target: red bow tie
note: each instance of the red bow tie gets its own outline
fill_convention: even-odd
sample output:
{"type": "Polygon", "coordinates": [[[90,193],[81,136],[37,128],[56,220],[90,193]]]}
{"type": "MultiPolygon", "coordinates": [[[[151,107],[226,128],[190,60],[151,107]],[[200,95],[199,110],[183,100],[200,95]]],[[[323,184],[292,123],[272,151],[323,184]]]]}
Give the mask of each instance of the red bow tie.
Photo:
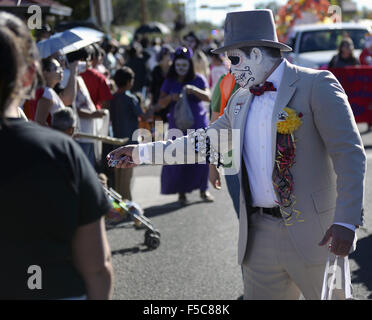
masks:
{"type": "Polygon", "coordinates": [[[276,88],[274,87],[272,82],[267,82],[267,81],[261,86],[255,86],[250,88],[250,92],[255,96],[259,96],[263,94],[266,91],[276,91],[276,88]]]}

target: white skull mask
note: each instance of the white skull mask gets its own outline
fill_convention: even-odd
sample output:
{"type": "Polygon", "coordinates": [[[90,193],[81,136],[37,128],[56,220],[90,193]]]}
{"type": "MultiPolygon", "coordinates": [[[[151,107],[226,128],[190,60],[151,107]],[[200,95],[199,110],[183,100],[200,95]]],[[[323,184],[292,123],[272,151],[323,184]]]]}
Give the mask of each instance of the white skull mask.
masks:
{"type": "Polygon", "coordinates": [[[186,59],[177,59],[175,62],[175,70],[177,74],[177,75],[181,76],[185,76],[188,72],[190,67],[190,62],[186,59]]]}
{"type": "Polygon", "coordinates": [[[249,57],[240,49],[234,49],[227,52],[228,57],[231,62],[231,73],[235,78],[240,87],[247,89],[250,87],[261,83],[265,77],[265,73],[264,69],[261,64],[262,58],[262,54],[261,50],[255,51],[256,55],[252,55],[256,58],[249,57]],[[260,53],[257,55],[258,51],[260,53]]]}

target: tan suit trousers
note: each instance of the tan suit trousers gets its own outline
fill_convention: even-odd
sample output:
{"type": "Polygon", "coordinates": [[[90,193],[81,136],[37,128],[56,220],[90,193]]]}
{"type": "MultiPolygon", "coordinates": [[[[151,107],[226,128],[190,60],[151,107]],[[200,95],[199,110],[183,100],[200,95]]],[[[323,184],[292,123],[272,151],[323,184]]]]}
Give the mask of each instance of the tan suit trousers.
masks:
{"type": "MultiPolygon", "coordinates": [[[[305,299],[320,300],[326,263],[318,265],[308,265],[298,253],[291,240],[287,229],[294,226],[285,226],[283,219],[273,217],[263,213],[260,208],[260,211],[252,214],[249,220],[248,243],[247,252],[242,265],[244,285],[244,299],[249,300],[295,300],[299,299],[302,293],[305,299]]],[[[344,289],[345,283],[343,259],[339,258],[335,289],[333,292],[332,299],[341,300],[345,298],[344,289]]],[[[331,263],[333,264],[334,259],[331,255],[331,263]]]]}

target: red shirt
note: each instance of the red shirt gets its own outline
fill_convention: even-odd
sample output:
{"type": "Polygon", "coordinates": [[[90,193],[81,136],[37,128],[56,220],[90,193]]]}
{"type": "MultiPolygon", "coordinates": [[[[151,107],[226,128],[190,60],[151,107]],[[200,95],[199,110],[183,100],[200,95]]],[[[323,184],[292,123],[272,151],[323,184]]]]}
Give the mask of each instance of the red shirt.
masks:
{"type": "Polygon", "coordinates": [[[109,86],[107,83],[106,77],[96,70],[90,68],[80,75],[83,79],[85,83],[90,94],[91,98],[97,109],[102,109],[100,104],[104,101],[113,99],[109,86]]]}
{"type": "Polygon", "coordinates": [[[372,58],[372,52],[369,51],[368,48],[365,48],[361,53],[359,58],[360,60],[361,65],[370,65],[367,61],[367,59],[366,59],[368,56],[372,58]]]}
{"type": "Polygon", "coordinates": [[[42,88],[37,88],[36,90],[34,99],[30,100],[26,100],[24,104],[24,112],[28,119],[34,121],[37,107],[37,104],[39,100],[43,95],[44,91],[44,87],[40,87],[42,88]]]}

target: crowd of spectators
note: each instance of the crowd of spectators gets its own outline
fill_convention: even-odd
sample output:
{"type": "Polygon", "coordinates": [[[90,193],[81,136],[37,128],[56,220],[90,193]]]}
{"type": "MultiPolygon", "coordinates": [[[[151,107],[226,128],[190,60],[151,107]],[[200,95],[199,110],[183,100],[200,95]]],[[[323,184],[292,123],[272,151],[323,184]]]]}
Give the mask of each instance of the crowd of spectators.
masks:
{"type": "MultiPolygon", "coordinates": [[[[137,143],[133,139],[133,133],[140,127],[153,130],[155,121],[163,121],[167,129],[175,128],[174,107],[183,88],[187,88],[187,97],[195,117],[195,122],[192,127],[196,129],[209,124],[210,114],[210,94],[220,77],[228,72],[229,68],[226,58],[222,55],[214,55],[210,51],[218,45],[210,41],[203,41],[191,30],[178,41],[165,43],[161,36],[137,35],[129,46],[120,46],[118,42],[107,36],[101,41],[65,55],[60,50],[41,60],[42,70],[45,83],[37,89],[35,99],[24,102],[23,109],[28,119],[37,122],[41,125],[53,127],[52,120],[55,113],[66,108],[71,109],[76,119],[73,126],[62,130],[94,136],[102,135],[117,138],[129,138],[128,143],[137,143]],[[187,50],[186,76],[179,76],[176,65],[185,61],[179,54],[183,49],[187,50]]],[[[71,134],[98,173],[105,173],[108,177],[108,183],[125,199],[132,200],[131,187],[132,170],[112,169],[106,166],[104,157],[113,147],[93,138],[71,134]]],[[[181,205],[187,203],[186,193],[199,188],[202,200],[213,201],[212,197],[208,192],[208,171],[205,167],[202,174],[188,174],[191,169],[184,169],[183,175],[188,177],[189,182],[181,178],[172,180],[182,181],[179,187],[168,186],[171,179],[165,177],[169,168],[164,168],[162,176],[162,194],[178,193],[181,205]]],[[[50,26],[43,26],[44,31],[39,40],[44,40],[53,35],[50,26]]],[[[67,116],[63,111],[59,114],[67,116]]]]}

